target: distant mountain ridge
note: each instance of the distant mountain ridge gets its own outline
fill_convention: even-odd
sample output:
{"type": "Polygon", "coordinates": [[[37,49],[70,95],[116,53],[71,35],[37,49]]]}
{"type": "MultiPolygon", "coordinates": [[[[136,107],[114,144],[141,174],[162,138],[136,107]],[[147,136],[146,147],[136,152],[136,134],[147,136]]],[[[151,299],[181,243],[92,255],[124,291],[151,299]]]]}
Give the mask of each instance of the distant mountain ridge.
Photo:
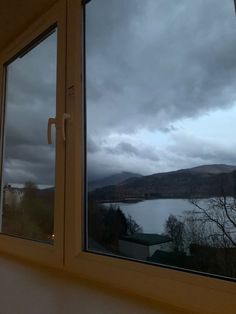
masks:
{"type": "Polygon", "coordinates": [[[227,173],[231,172],[235,170],[236,170],[236,166],[232,165],[220,164],[213,164],[211,165],[203,165],[191,168],[176,170],[179,172],[184,172],[188,171],[194,173],[207,173],[212,174],[227,173]]]}
{"type": "Polygon", "coordinates": [[[91,191],[96,189],[105,187],[105,186],[121,184],[126,181],[128,180],[132,180],[135,178],[142,177],[142,175],[140,174],[129,172],[123,172],[116,174],[103,178],[102,179],[89,182],[88,183],[88,190],[91,191]]]}
{"type": "Polygon", "coordinates": [[[124,181],[122,184],[111,184],[97,189],[90,193],[90,197],[100,200],[112,200],[117,201],[132,198],[142,199],[161,198],[205,198],[226,195],[231,196],[236,195],[236,166],[232,165],[218,164],[213,164],[211,165],[203,165],[196,167],[168,172],[152,174],[152,175],[138,177],[131,180],[124,181]]]}

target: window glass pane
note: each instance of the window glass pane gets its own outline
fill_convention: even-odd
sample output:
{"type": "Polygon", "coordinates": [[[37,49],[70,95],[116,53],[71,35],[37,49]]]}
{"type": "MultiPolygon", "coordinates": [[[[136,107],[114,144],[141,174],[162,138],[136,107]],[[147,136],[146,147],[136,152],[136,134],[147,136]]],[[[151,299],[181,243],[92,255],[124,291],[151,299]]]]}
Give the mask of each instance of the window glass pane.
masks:
{"type": "MultiPolygon", "coordinates": [[[[6,234],[36,240],[53,243],[54,197],[55,155],[55,144],[48,145],[47,140],[47,125],[49,117],[55,117],[56,111],[56,71],[57,49],[57,35],[56,30],[32,47],[26,50],[6,66],[6,82],[4,134],[3,170],[2,189],[2,232],[6,234]]],[[[53,136],[53,143],[55,143],[55,133],[53,136]]]]}
{"type": "Polygon", "coordinates": [[[234,0],[177,0],[94,0],[86,6],[86,24],[87,148],[87,250],[112,254],[158,264],[163,264],[228,277],[236,277],[236,128],[235,124],[236,110],[236,32],[234,0]]]}

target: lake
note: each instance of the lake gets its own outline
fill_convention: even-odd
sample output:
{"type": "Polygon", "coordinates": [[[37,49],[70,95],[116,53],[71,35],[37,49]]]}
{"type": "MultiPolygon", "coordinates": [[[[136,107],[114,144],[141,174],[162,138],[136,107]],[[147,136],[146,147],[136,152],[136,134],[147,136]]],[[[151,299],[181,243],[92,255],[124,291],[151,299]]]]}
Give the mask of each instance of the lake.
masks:
{"type": "MultiPolygon", "coordinates": [[[[152,200],[146,200],[141,202],[135,203],[116,203],[127,217],[129,214],[136,222],[139,225],[143,228],[143,233],[160,233],[164,232],[165,224],[166,220],[168,219],[169,215],[173,214],[179,218],[181,218],[186,210],[192,210],[196,208],[188,199],[156,199],[152,200]]],[[[110,206],[107,203],[106,206],[110,206]]]]}

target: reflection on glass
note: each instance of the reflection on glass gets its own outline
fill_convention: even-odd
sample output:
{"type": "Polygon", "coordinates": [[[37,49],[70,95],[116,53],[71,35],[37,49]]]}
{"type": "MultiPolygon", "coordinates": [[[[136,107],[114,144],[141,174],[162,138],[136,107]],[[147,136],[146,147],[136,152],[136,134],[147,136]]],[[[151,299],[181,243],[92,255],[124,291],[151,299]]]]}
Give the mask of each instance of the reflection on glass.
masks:
{"type": "Polygon", "coordinates": [[[158,264],[162,264],[229,277],[236,278],[236,140],[235,136],[236,96],[236,27],[233,1],[211,0],[179,1],[167,0],[126,1],[94,0],[86,6],[86,31],[87,141],[87,250],[112,254],[158,264]]]}
{"type": "Polygon", "coordinates": [[[56,113],[56,69],[57,51],[56,47],[57,36],[55,30],[31,49],[28,50],[6,66],[6,90],[5,103],[4,136],[3,171],[2,188],[2,226],[1,231],[6,234],[49,243],[53,243],[54,199],[55,151],[55,145],[48,145],[47,140],[47,122],[49,117],[54,117],[56,113]]]}

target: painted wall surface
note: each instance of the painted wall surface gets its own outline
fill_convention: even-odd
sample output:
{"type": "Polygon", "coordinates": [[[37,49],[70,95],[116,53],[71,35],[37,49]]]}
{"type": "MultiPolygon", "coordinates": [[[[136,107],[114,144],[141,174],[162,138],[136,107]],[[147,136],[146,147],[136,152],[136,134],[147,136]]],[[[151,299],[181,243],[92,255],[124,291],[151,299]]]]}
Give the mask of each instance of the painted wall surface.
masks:
{"type": "Polygon", "coordinates": [[[122,253],[126,256],[138,259],[142,259],[146,260],[149,256],[150,257],[158,250],[166,252],[170,252],[173,251],[173,242],[169,242],[158,244],[148,246],[137,243],[127,241],[119,240],[119,248],[122,253]]]}
{"type": "Polygon", "coordinates": [[[158,244],[150,246],[149,247],[149,255],[150,257],[158,250],[166,252],[172,252],[173,250],[173,242],[169,241],[169,242],[158,244]]]}

